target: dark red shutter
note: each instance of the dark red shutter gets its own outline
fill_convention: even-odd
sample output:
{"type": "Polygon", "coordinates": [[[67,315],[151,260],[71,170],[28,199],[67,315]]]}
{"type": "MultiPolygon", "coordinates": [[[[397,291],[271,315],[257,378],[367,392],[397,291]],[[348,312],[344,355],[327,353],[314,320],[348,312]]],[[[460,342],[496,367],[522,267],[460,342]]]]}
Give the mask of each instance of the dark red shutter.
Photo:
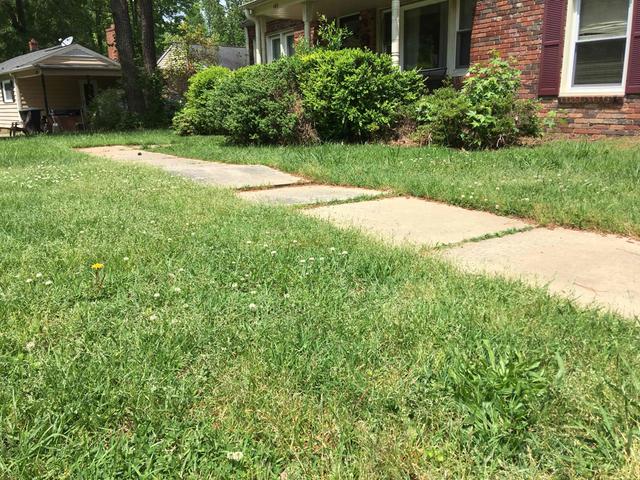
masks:
{"type": "Polygon", "coordinates": [[[567,0],[545,0],[545,4],[543,20],[542,50],[539,79],[539,96],[558,96],[560,89],[560,79],[562,63],[567,4],[567,0]]]}
{"type": "Polygon", "coordinates": [[[634,0],[632,19],[632,27],[630,45],[628,72],[626,88],[626,94],[640,94],[640,0],[634,0]]]}

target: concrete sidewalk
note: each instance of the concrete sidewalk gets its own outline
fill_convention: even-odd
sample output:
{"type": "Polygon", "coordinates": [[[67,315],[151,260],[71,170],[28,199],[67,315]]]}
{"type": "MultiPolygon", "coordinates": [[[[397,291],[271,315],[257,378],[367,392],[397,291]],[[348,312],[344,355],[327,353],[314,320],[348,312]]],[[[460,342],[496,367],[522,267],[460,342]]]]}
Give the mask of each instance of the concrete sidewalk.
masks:
{"type": "Polygon", "coordinates": [[[244,199],[255,202],[280,205],[311,205],[322,203],[353,201],[348,203],[307,208],[303,214],[328,221],[341,227],[355,228],[394,244],[410,244],[427,247],[444,247],[433,252],[470,272],[498,275],[521,280],[533,285],[546,287],[552,292],[566,296],[583,305],[604,307],[629,317],[640,317],[640,242],[622,237],[562,229],[544,229],[520,220],[414,198],[388,198],[355,202],[364,198],[380,196],[384,192],[359,188],[321,185],[296,185],[306,183],[302,178],[260,165],[235,165],[182,158],[128,147],[116,146],[78,149],[83,152],[125,162],[134,162],[157,167],[169,172],[219,187],[258,189],[237,193],[244,199]]]}

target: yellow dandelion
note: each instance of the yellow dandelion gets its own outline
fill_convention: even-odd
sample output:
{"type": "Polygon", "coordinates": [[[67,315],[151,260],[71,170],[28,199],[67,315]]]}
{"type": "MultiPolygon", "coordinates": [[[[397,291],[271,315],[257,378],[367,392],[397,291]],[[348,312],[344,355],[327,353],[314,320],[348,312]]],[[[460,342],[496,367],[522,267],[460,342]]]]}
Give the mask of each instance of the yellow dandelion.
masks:
{"type": "Polygon", "coordinates": [[[100,263],[93,263],[95,264],[91,265],[91,269],[95,271],[101,270],[104,268],[104,264],[100,263]]]}

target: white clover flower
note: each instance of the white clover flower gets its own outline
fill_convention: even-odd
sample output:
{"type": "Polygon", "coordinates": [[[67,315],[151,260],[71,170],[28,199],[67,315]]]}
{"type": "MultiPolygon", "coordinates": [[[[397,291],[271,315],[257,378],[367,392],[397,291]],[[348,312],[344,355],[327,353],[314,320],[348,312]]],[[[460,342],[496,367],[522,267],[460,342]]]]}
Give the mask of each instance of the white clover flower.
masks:
{"type": "Polygon", "coordinates": [[[234,288],[234,289],[238,287],[238,283],[232,283],[231,287],[234,288]]]}
{"type": "Polygon", "coordinates": [[[26,281],[26,283],[30,283],[34,281],[33,280],[32,278],[27,278],[26,281]]]}
{"type": "Polygon", "coordinates": [[[40,278],[44,275],[43,274],[39,272],[35,275],[36,278],[40,278]]]}
{"type": "Polygon", "coordinates": [[[148,318],[152,321],[154,321],[158,319],[158,316],[154,314],[153,314],[148,318]]]}
{"type": "Polygon", "coordinates": [[[181,293],[181,288],[179,287],[175,287],[174,290],[174,292],[179,293],[181,293]]]}
{"type": "Polygon", "coordinates": [[[257,306],[256,304],[252,303],[251,303],[248,308],[252,311],[256,311],[258,307],[257,306]]]}
{"type": "Polygon", "coordinates": [[[123,256],[123,261],[127,262],[128,260],[129,262],[129,257],[125,256],[124,258],[123,256]]]}
{"type": "Polygon", "coordinates": [[[335,247],[331,247],[329,250],[332,252],[335,252],[336,250],[336,248],[335,247]]]}
{"type": "Polygon", "coordinates": [[[44,285],[49,286],[53,284],[53,281],[51,280],[47,280],[44,284],[44,285]]]}
{"type": "Polygon", "coordinates": [[[155,292],[153,296],[154,298],[158,298],[160,297],[160,293],[156,292],[156,294],[155,292]]]}
{"type": "Polygon", "coordinates": [[[278,253],[274,250],[270,252],[272,256],[273,255],[275,255],[278,253]]]}
{"type": "Polygon", "coordinates": [[[29,351],[28,352],[32,351],[35,347],[35,342],[33,339],[25,344],[25,350],[29,351]]]}
{"type": "Polygon", "coordinates": [[[241,462],[244,457],[244,456],[243,452],[238,451],[236,452],[227,452],[226,456],[228,460],[239,462],[240,460],[241,462]]]}

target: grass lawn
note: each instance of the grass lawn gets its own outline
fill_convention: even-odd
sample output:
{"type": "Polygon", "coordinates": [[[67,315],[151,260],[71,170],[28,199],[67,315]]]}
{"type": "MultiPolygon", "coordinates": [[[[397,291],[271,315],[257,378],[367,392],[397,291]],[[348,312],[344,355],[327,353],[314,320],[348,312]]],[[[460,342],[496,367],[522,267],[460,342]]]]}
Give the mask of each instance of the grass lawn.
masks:
{"type": "MultiPolygon", "coordinates": [[[[105,143],[105,136],[21,139],[0,144],[0,478],[385,478],[639,478],[640,465],[640,333],[637,324],[615,316],[582,309],[517,283],[463,274],[438,261],[418,256],[413,250],[387,247],[352,232],[338,230],[289,210],[245,204],[229,192],[203,186],[147,168],[124,165],[72,152],[67,145],[105,143]],[[103,262],[106,276],[102,288],[97,287],[90,265],[103,262]]],[[[387,184],[393,165],[406,165],[412,154],[426,156],[414,165],[429,165],[428,149],[401,151],[387,162],[372,155],[384,147],[327,147],[290,150],[281,164],[330,177],[344,171],[349,184],[360,170],[371,186],[387,184]],[[379,178],[364,159],[368,150],[371,164],[384,166],[379,178]]],[[[201,140],[177,142],[183,153],[217,155],[228,152],[227,160],[276,162],[279,149],[231,149],[201,140]]],[[[167,141],[166,133],[111,136],[108,143],[167,141]]],[[[463,154],[433,150],[434,166],[463,154]]],[[[604,151],[607,147],[582,145],[574,150],[604,151]]],[[[510,155],[535,155],[524,148],[510,155]]]]}

